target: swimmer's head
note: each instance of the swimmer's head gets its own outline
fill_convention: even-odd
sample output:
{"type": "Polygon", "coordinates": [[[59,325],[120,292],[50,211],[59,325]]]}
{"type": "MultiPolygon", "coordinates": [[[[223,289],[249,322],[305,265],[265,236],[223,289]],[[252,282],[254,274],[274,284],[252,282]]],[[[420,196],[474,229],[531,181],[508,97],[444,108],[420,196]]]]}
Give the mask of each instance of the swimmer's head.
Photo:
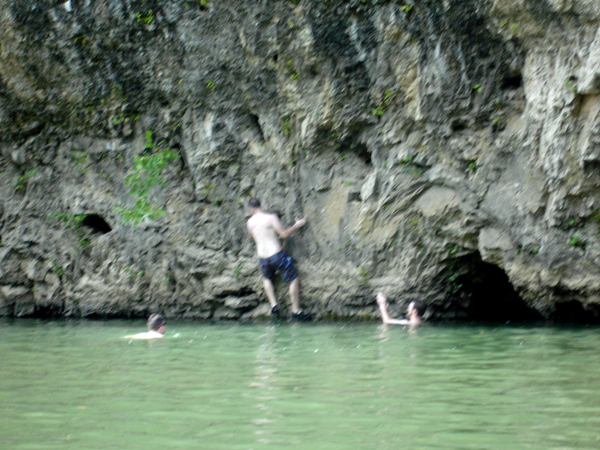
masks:
{"type": "Polygon", "coordinates": [[[415,313],[420,317],[422,317],[426,309],[424,303],[420,300],[416,300],[412,301],[409,303],[407,311],[409,316],[413,314],[413,312],[417,312],[415,313]]]}
{"type": "Polygon", "coordinates": [[[257,198],[253,197],[248,202],[249,207],[252,208],[256,209],[261,207],[261,203],[260,202],[257,198]]]}
{"type": "MultiPolygon", "coordinates": [[[[163,315],[158,313],[155,313],[150,316],[147,322],[148,330],[151,331],[160,332],[161,327],[165,327],[166,323],[166,321],[163,315]]],[[[163,329],[161,334],[164,334],[164,329],[163,329]]]]}

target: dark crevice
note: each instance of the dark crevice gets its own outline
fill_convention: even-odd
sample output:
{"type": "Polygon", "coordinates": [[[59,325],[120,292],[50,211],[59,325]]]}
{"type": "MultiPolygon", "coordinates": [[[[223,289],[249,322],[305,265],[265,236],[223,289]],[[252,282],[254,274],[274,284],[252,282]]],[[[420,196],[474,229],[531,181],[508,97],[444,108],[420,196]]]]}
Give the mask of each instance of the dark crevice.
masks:
{"type": "Polygon", "coordinates": [[[371,152],[370,152],[365,144],[358,144],[353,150],[353,151],[359,158],[365,162],[365,164],[370,165],[372,164],[371,156],[371,152]]]}
{"type": "Polygon", "coordinates": [[[451,127],[452,131],[457,132],[467,129],[467,124],[464,120],[460,119],[453,119],[451,122],[451,127]]]}
{"type": "Polygon", "coordinates": [[[257,115],[251,114],[249,115],[253,128],[257,129],[260,139],[260,141],[263,142],[265,141],[264,135],[262,129],[260,125],[259,118],[257,115]]]}
{"type": "Polygon", "coordinates": [[[454,262],[442,281],[445,283],[449,298],[457,317],[468,321],[489,322],[534,322],[544,319],[539,313],[528,306],[515,290],[504,271],[495,265],[483,262],[479,253],[477,252],[459,259],[454,262]]]}
{"type": "Polygon", "coordinates": [[[584,161],[584,164],[583,171],[587,178],[588,177],[593,177],[600,178],[600,161],[584,161]]]}
{"type": "Polygon", "coordinates": [[[93,233],[97,233],[104,234],[108,233],[112,231],[112,229],[108,223],[100,216],[96,214],[88,214],[81,223],[81,225],[87,227],[91,229],[93,233]]]}
{"type": "Polygon", "coordinates": [[[555,310],[551,318],[554,321],[558,323],[584,324],[591,323],[599,323],[598,311],[596,311],[595,317],[591,317],[594,315],[584,309],[583,305],[578,300],[571,300],[558,303],[555,306],[555,310]]]}
{"type": "Polygon", "coordinates": [[[522,87],[522,76],[519,72],[519,74],[515,74],[509,75],[502,79],[501,86],[501,90],[516,90],[522,87]]]}
{"type": "Polygon", "coordinates": [[[345,139],[341,144],[339,148],[339,152],[344,154],[348,153],[352,153],[354,154],[367,165],[370,166],[372,165],[371,153],[366,145],[362,143],[356,144],[353,143],[353,139],[345,139]]]}
{"type": "Polygon", "coordinates": [[[63,316],[64,312],[63,308],[55,305],[49,306],[44,306],[36,305],[33,314],[27,317],[42,319],[58,318],[63,316]]]}

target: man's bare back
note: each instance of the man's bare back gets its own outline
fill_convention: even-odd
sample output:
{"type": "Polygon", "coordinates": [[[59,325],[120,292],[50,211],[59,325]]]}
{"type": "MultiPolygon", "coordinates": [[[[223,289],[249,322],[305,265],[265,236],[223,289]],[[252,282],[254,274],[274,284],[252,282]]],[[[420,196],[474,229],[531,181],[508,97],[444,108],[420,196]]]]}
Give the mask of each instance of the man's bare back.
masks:
{"type": "Polygon", "coordinates": [[[277,233],[281,234],[284,229],[280,222],[278,217],[274,214],[265,213],[261,211],[254,214],[247,222],[247,227],[252,237],[256,244],[258,258],[267,258],[276,254],[282,249],[277,233]]]}
{"type": "Polygon", "coordinates": [[[249,200],[249,205],[252,216],[247,220],[247,228],[256,244],[259,263],[263,277],[263,284],[267,297],[272,308],[272,314],[278,314],[277,299],[272,281],[278,271],[284,281],[290,283],[289,292],[292,305],[292,317],[304,320],[310,319],[310,315],[305,314],[300,310],[299,301],[299,280],[291,258],[283,251],[279,238],[284,239],[291,235],[297,229],[305,225],[306,219],[296,219],[295,224],[289,228],[284,228],[276,214],[266,213],[262,210],[258,199],[254,198],[249,200]]]}

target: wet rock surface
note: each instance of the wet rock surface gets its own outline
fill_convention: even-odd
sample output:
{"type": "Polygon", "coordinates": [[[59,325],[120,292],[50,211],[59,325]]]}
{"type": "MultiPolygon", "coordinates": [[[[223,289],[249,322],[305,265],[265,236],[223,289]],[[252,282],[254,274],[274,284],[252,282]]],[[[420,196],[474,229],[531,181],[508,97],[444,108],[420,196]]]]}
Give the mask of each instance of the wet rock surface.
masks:
{"type": "MultiPolygon", "coordinates": [[[[464,320],[551,320],[589,323],[600,322],[600,6],[596,0],[508,1],[241,1],[25,0],[0,5],[0,316],[141,317],[158,310],[171,317],[207,319],[251,319],[269,314],[252,243],[245,228],[247,198],[257,195],[267,210],[280,210],[284,224],[292,224],[295,216],[306,216],[309,224],[284,244],[300,271],[302,304],[318,317],[368,319],[378,315],[374,293],[380,289],[395,301],[390,311],[398,314],[411,299],[423,298],[433,319],[464,320]],[[164,215],[125,224],[123,209],[136,205],[130,182],[137,169],[134,159],[167,150],[176,151],[145,198],[164,215]]],[[[276,283],[283,309],[287,303],[286,285],[276,283]]]]}

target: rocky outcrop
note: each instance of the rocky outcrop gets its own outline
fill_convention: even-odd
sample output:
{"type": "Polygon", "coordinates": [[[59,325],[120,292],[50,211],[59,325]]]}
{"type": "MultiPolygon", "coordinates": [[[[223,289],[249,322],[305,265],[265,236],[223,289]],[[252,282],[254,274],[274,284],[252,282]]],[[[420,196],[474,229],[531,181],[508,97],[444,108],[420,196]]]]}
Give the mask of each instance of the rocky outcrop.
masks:
{"type": "MultiPolygon", "coordinates": [[[[432,319],[508,319],[539,318],[588,322],[600,322],[600,4],[595,0],[355,0],[173,1],[143,0],[24,0],[0,5],[0,315],[143,316],[156,309],[176,317],[227,319],[251,318],[268,313],[252,244],[245,229],[247,198],[257,195],[268,209],[278,209],[290,225],[295,216],[307,216],[308,226],[285,243],[300,269],[302,304],[319,316],[368,318],[376,313],[374,291],[381,290],[398,300],[397,308],[417,297],[426,301],[432,319]],[[144,195],[132,191],[132,176],[161,175],[144,195]],[[133,159],[143,156],[163,158],[144,172],[133,159]],[[165,159],[165,149],[174,149],[178,157],[165,159]]],[[[285,285],[276,286],[285,304],[285,285]]]]}

